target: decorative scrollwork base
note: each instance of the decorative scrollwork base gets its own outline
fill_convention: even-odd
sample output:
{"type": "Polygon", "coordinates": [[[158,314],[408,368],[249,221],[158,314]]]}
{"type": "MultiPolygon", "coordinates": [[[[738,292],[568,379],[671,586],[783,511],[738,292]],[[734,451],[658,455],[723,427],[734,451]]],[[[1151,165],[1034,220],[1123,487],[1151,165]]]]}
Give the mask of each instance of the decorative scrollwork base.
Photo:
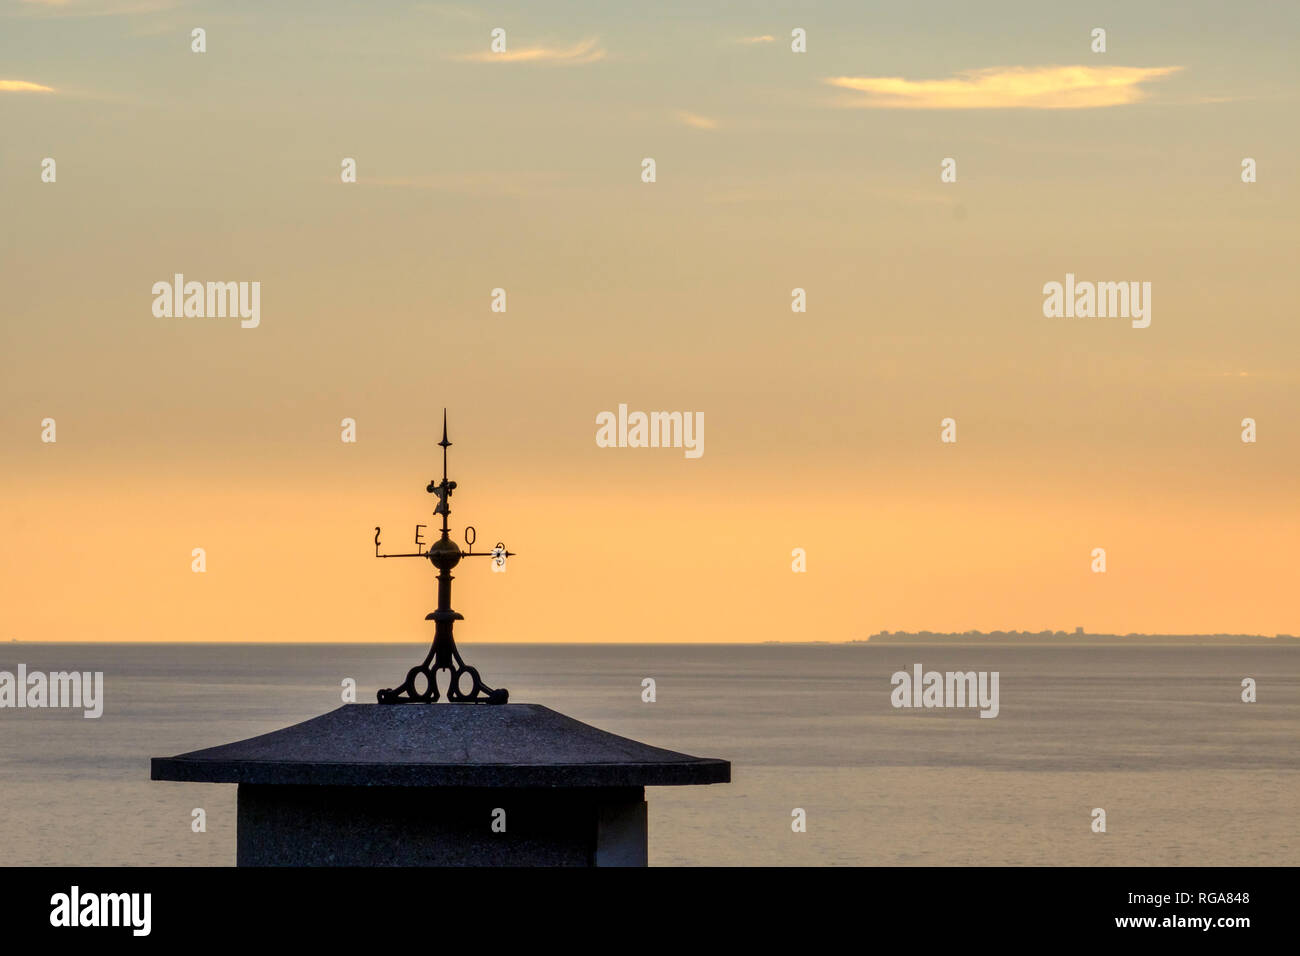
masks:
{"type": "Polygon", "coordinates": [[[382,704],[415,703],[437,703],[442,695],[438,687],[436,677],[438,671],[446,671],[450,676],[445,695],[449,702],[464,703],[504,704],[508,702],[508,690],[490,688],[482,681],[476,668],[464,664],[456,652],[454,665],[430,666],[428,662],[411,668],[402,685],[394,689],[381,689],[378,693],[378,702],[382,704]],[[461,686],[467,676],[470,682],[467,690],[461,686]],[[418,682],[423,678],[424,689],[420,691],[418,682]]]}

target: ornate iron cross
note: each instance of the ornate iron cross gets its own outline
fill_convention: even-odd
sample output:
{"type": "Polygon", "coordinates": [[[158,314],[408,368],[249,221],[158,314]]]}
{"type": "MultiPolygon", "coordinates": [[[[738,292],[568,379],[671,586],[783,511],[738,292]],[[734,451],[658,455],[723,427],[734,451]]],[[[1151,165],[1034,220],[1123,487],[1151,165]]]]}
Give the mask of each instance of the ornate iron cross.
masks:
{"type": "MultiPolygon", "coordinates": [[[[490,557],[497,566],[504,568],[506,559],[513,555],[500,541],[488,552],[473,552],[476,531],[471,527],[465,528],[465,537],[469,550],[462,550],[449,536],[450,497],[457,485],[447,479],[447,425],[445,408],[442,440],[443,474],[441,482],[429,481],[426,491],[439,497],[433,513],[442,517],[441,537],[425,550],[401,554],[384,554],[380,552],[380,527],[375,528],[376,557],[425,557],[438,569],[438,608],[424,618],[435,623],[435,636],[428,654],[422,663],[409,670],[403,683],[398,688],[378,690],[378,703],[384,704],[437,702],[441,697],[436,678],[438,670],[446,670],[449,674],[446,695],[448,701],[499,704],[508,703],[507,689],[493,689],[484,684],[475,668],[464,663],[453,639],[453,624],[464,616],[451,609],[450,598],[452,576],[450,572],[465,557],[490,557]]],[[[418,549],[423,543],[419,532],[426,526],[417,524],[414,538],[418,549]]]]}

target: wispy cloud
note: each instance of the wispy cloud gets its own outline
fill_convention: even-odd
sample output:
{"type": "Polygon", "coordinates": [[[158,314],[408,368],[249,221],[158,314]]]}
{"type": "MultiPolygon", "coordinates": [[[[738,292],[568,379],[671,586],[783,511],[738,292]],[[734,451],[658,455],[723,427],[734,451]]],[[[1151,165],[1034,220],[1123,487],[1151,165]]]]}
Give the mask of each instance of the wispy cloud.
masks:
{"type": "Polygon", "coordinates": [[[54,92],[53,88],[39,84],[20,80],[0,80],[0,92],[54,92]]]}
{"type": "Polygon", "coordinates": [[[1051,66],[1047,67],[1000,67],[963,71],[951,78],[938,80],[910,80],[900,77],[861,77],[847,76],[828,78],[825,83],[865,95],[837,104],[846,107],[899,109],[1073,109],[1115,106],[1139,102],[1147,95],[1142,83],[1160,79],[1183,68],[1177,66],[1144,68],[1116,66],[1051,66]]]}
{"type": "Polygon", "coordinates": [[[562,65],[580,65],[598,61],[606,58],[606,52],[599,44],[598,38],[587,38],[569,48],[538,46],[534,47],[508,48],[503,52],[485,51],[456,57],[463,61],[489,63],[548,63],[562,65]]]}
{"type": "Polygon", "coordinates": [[[754,36],[737,38],[734,42],[748,45],[770,43],[775,42],[775,38],[771,35],[761,35],[759,36],[754,36]]]}
{"type": "Polygon", "coordinates": [[[155,13],[175,8],[180,0],[21,0],[20,4],[10,9],[10,14],[40,16],[68,16],[75,17],[124,16],[155,13]]]}
{"type": "Polygon", "coordinates": [[[711,118],[703,116],[686,111],[679,111],[677,114],[679,121],[690,127],[698,129],[711,130],[717,128],[717,121],[711,118]]]}
{"type": "Polygon", "coordinates": [[[460,20],[471,20],[478,19],[479,15],[470,8],[458,4],[437,2],[419,2],[414,4],[415,9],[427,11],[437,15],[460,20]]]}

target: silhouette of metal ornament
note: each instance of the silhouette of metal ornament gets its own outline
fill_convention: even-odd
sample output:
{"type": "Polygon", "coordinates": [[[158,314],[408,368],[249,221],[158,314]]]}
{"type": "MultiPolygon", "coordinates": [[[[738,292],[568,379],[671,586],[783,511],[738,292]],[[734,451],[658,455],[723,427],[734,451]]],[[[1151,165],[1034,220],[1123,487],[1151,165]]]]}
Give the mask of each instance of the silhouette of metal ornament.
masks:
{"type": "MultiPolygon", "coordinates": [[[[489,557],[499,566],[504,565],[506,557],[513,556],[500,541],[489,552],[473,552],[473,546],[478,534],[472,526],[466,527],[465,536],[469,550],[463,550],[451,539],[449,529],[450,499],[457,485],[447,479],[447,449],[452,443],[447,440],[446,410],[444,409],[443,436],[439,444],[443,450],[443,477],[441,482],[430,481],[426,490],[439,498],[433,513],[442,518],[441,537],[425,549],[410,553],[381,554],[380,527],[375,528],[375,546],[377,558],[420,557],[428,559],[438,571],[438,608],[424,618],[435,623],[435,636],[428,654],[422,663],[409,670],[403,683],[396,688],[379,690],[377,696],[379,704],[436,703],[442,696],[437,683],[438,671],[448,671],[446,695],[448,702],[502,704],[508,703],[508,690],[487,687],[475,668],[464,663],[454,641],[453,624],[464,617],[451,609],[450,596],[452,576],[450,572],[465,557],[489,557]]],[[[415,535],[417,549],[425,543],[419,534],[426,525],[417,525],[415,535]]]]}

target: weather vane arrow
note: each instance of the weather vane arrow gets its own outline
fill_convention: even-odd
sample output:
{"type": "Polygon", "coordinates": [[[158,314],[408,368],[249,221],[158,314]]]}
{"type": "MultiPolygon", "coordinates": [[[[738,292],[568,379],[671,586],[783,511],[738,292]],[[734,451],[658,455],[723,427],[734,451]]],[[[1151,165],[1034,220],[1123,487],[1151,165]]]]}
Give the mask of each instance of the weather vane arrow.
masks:
{"type": "MultiPolygon", "coordinates": [[[[493,689],[484,684],[475,668],[464,663],[456,646],[452,631],[455,622],[464,618],[450,607],[451,571],[466,557],[490,557],[498,568],[504,568],[506,559],[514,555],[500,541],[488,552],[473,552],[476,531],[471,525],[464,530],[468,550],[463,550],[451,539],[449,530],[450,500],[457,484],[447,478],[447,449],[452,443],[448,440],[445,408],[441,442],[443,460],[443,476],[441,482],[429,481],[426,491],[439,497],[433,514],[441,516],[441,537],[423,550],[398,554],[381,554],[380,527],[375,527],[376,558],[419,557],[428,559],[438,570],[438,608],[425,617],[435,622],[435,636],[428,654],[422,663],[410,669],[400,687],[378,691],[378,702],[382,704],[438,702],[441,696],[436,679],[437,671],[446,670],[449,675],[446,691],[447,701],[498,704],[508,703],[507,689],[493,689]]],[[[415,540],[418,550],[424,543],[419,533],[426,525],[416,524],[415,540]]]]}

